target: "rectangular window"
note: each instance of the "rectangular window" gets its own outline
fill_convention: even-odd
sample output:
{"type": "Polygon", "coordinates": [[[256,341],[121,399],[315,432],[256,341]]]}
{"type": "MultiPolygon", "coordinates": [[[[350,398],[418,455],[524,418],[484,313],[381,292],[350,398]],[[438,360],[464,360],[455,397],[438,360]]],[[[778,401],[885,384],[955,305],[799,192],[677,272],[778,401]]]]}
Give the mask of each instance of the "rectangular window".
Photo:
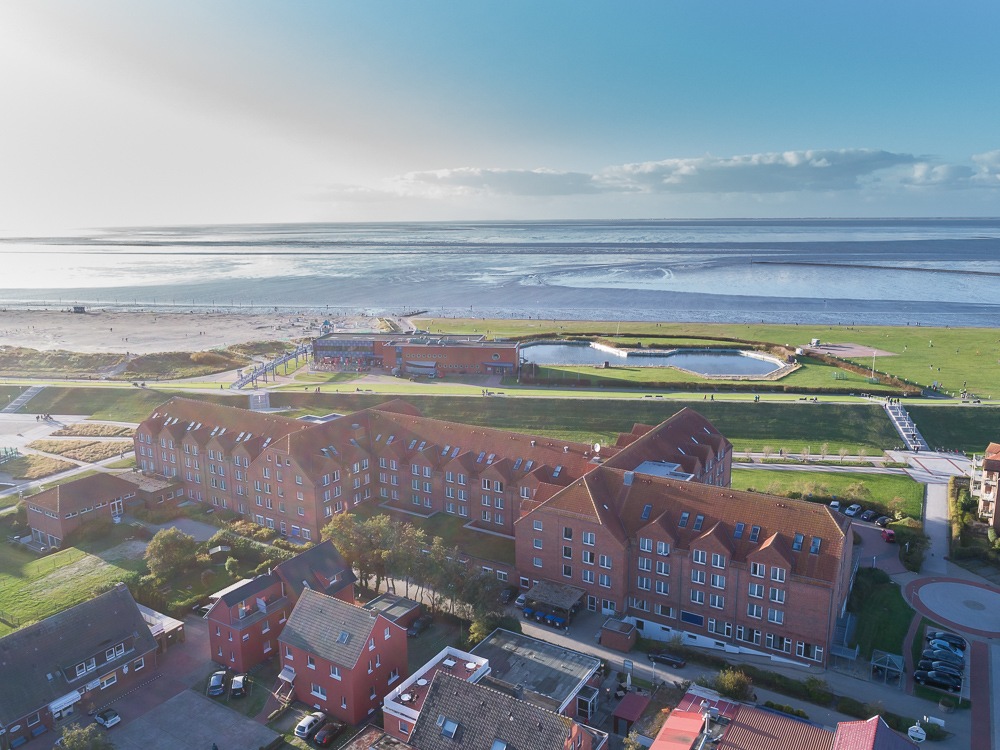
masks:
{"type": "Polygon", "coordinates": [[[726,585],[726,577],[722,575],[716,574],[711,575],[711,586],[715,588],[724,589],[726,585]]]}
{"type": "Polygon", "coordinates": [[[707,560],[707,554],[705,550],[692,550],[692,561],[697,564],[706,564],[707,560]]]}
{"type": "Polygon", "coordinates": [[[312,682],[311,687],[311,694],[321,699],[325,700],[327,696],[325,690],[322,686],[312,682]]]}
{"type": "Polygon", "coordinates": [[[725,600],[724,596],[717,594],[710,594],[710,606],[714,608],[720,609],[724,608],[725,600]]]}
{"type": "Polygon", "coordinates": [[[589,569],[584,569],[582,572],[582,580],[586,583],[593,584],[595,579],[594,571],[589,569]]]}
{"type": "Polygon", "coordinates": [[[692,569],[691,574],[691,579],[693,583],[704,585],[706,581],[706,571],[697,569],[692,569]]]}
{"type": "Polygon", "coordinates": [[[639,549],[640,551],[649,553],[652,552],[653,544],[652,539],[639,537],[639,549]]]}
{"type": "Polygon", "coordinates": [[[754,603],[749,603],[747,609],[747,615],[752,618],[757,619],[762,619],[762,606],[754,603]]]}
{"type": "Polygon", "coordinates": [[[670,574],[670,566],[668,562],[658,560],[656,563],[656,572],[658,575],[669,576],[670,574]]]}
{"type": "Polygon", "coordinates": [[[757,577],[761,577],[761,578],[765,576],[765,567],[762,563],[752,562],[750,565],[750,570],[751,576],[757,577]]]}
{"type": "Polygon", "coordinates": [[[693,531],[700,531],[702,528],[704,520],[704,515],[698,514],[696,517],[695,522],[693,526],[693,531]]]}
{"type": "Polygon", "coordinates": [[[675,617],[675,612],[673,607],[671,606],[660,604],[656,604],[654,607],[654,612],[659,616],[671,619],[675,617]]]}
{"type": "Polygon", "coordinates": [[[768,613],[768,622],[779,625],[783,625],[784,621],[784,612],[781,610],[769,608],[768,613]]]}
{"type": "Polygon", "coordinates": [[[781,568],[772,567],[771,572],[771,580],[775,582],[783,583],[785,580],[785,569],[781,568]]]}
{"type": "Polygon", "coordinates": [[[665,596],[669,596],[669,583],[665,581],[661,580],[656,580],[655,585],[655,589],[657,594],[665,596]]]}
{"type": "Polygon", "coordinates": [[[106,676],[101,679],[101,690],[105,689],[117,683],[117,673],[113,673],[106,676]]]}
{"type": "Polygon", "coordinates": [[[571,527],[563,527],[563,540],[572,540],[573,536],[573,532],[571,527]]]}
{"type": "Polygon", "coordinates": [[[337,680],[342,680],[341,671],[339,666],[330,665],[330,677],[337,680]]]}
{"type": "Polygon", "coordinates": [[[539,557],[534,557],[533,560],[533,566],[537,568],[541,568],[543,566],[542,559],[539,557]]]}
{"type": "Polygon", "coordinates": [[[725,568],[726,563],[726,559],[724,555],[716,553],[713,553],[712,558],[712,566],[720,569],[725,568]]]}
{"type": "Polygon", "coordinates": [[[581,558],[583,563],[588,565],[592,565],[595,563],[596,557],[594,552],[590,550],[583,550],[581,554],[581,558]]]}
{"type": "Polygon", "coordinates": [[[565,559],[572,559],[573,553],[572,547],[564,545],[562,549],[562,557],[565,559]]]}
{"type": "Polygon", "coordinates": [[[810,554],[818,554],[820,550],[821,543],[821,539],[818,537],[812,537],[811,541],[810,550],[810,554]]]}
{"type": "Polygon", "coordinates": [[[637,589],[648,591],[651,587],[651,578],[643,576],[637,576],[637,589]]]}
{"type": "Polygon", "coordinates": [[[803,545],[804,537],[802,533],[796,533],[793,538],[792,547],[792,551],[801,551],[803,545]]]}
{"type": "Polygon", "coordinates": [[[594,546],[596,541],[596,536],[595,532],[582,532],[582,541],[584,545],[594,546]]]}
{"type": "Polygon", "coordinates": [[[603,554],[599,556],[599,563],[600,567],[607,569],[611,569],[612,565],[611,557],[603,554]]]}
{"type": "Polygon", "coordinates": [[[533,529],[536,531],[542,531],[543,529],[543,522],[540,520],[534,520],[533,523],[533,529]]]}
{"type": "Polygon", "coordinates": [[[599,578],[599,585],[606,588],[611,588],[611,583],[610,576],[606,574],[601,574],[599,578]]]}
{"type": "Polygon", "coordinates": [[[686,527],[690,516],[690,512],[684,511],[681,515],[680,519],[677,525],[682,528],[686,527]]]}
{"type": "Polygon", "coordinates": [[[652,568],[652,559],[647,557],[638,557],[638,566],[639,570],[646,571],[650,571],[652,568]]]}
{"type": "Polygon", "coordinates": [[[693,589],[690,593],[690,599],[692,603],[700,604],[704,604],[705,598],[704,592],[699,589],[693,589]]]}
{"type": "Polygon", "coordinates": [[[657,544],[657,554],[663,556],[668,556],[670,553],[670,544],[666,542],[659,541],[657,544]]]}
{"type": "Polygon", "coordinates": [[[572,566],[564,563],[563,568],[563,577],[572,577],[572,566]]]}
{"type": "Polygon", "coordinates": [[[785,590],[771,587],[770,589],[770,593],[769,597],[771,602],[782,604],[784,604],[785,600],[785,590]]]}
{"type": "Polygon", "coordinates": [[[535,538],[533,541],[533,547],[536,549],[543,549],[543,540],[539,538],[535,538]]]}
{"type": "Polygon", "coordinates": [[[750,583],[748,591],[750,597],[757,598],[763,598],[764,594],[764,588],[763,584],[754,583],[750,583]]]}

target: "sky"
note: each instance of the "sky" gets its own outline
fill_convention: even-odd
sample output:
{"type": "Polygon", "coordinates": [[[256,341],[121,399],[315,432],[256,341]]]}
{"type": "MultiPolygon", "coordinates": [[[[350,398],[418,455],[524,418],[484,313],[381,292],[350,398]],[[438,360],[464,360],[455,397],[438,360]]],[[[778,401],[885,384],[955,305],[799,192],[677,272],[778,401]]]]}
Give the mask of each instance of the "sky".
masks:
{"type": "Polygon", "coordinates": [[[0,232],[94,227],[267,222],[624,218],[994,216],[1000,213],[1000,44],[1000,2],[980,1],[779,2],[735,0],[671,2],[345,0],[283,2],[175,0],[168,2],[8,0],[0,4],[0,232]]]}

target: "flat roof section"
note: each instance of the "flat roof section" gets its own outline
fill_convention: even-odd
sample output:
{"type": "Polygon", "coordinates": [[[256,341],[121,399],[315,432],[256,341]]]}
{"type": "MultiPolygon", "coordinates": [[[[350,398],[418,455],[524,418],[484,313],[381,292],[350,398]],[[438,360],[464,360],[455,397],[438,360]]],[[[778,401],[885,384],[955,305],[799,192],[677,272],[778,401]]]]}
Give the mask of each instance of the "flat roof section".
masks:
{"type": "Polygon", "coordinates": [[[526,595],[526,600],[557,609],[568,611],[582,600],[586,593],[583,589],[565,584],[554,583],[549,581],[539,581],[526,595]]]}
{"type": "Polygon", "coordinates": [[[472,650],[473,654],[488,659],[491,672],[479,682],[508,693],[514,692],[521,699],[550,710],[561,711],[600,667],[600,659],[533,638],[498,628],[472,650]]]}
{"type": "Polygon", "coordinates": [[[363,605],[364,608],[381,614],[391,621],[395,622],[401,617],[421,606],[418,602],[390,593],[386,593],[375,598],[363,605]]]}

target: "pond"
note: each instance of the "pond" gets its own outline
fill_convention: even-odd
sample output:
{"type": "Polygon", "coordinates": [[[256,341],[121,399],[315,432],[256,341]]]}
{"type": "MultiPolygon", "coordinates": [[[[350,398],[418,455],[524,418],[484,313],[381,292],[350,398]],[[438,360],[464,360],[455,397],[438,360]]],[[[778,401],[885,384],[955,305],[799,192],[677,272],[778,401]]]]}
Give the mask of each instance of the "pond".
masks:
{"type": "Polygon", "coordinates": [[[703,349],[656,353],[634,350],[627,352],[614,352],[592,345],[573,343],[530,344],[521,346],[521,358],[527,362],[542,365],[602,365],[608,361],[613,366],[644,367],[674,367],[705,375],[763,376],[779,370],[783,364],[776,359],[744,351],[703,349]]]}

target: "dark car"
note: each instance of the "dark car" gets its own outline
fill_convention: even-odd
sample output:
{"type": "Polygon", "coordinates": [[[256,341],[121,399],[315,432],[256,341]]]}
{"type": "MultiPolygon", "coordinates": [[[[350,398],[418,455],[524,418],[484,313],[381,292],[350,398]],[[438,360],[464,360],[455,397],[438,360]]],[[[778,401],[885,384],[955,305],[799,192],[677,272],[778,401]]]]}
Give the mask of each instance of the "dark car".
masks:
{"type": "Polygon", "coordinates": [[[408,637],[417,637],[432,624],[433,618],[429,615],[424,615],[413,622],[406,632],[408,637]]]}
{"type": "Polygon", "coordinates": [[[232,678],[230,689],[231,689],[231,697],[236,698],[245,696],[247,694],[248,686],[248,678],[246,674],[238,674],[232,678]]]}
{"type": "Polygon", "coordinates": [[[928,647],[937,650],[950,652],[960,659],[964,660],[964,645],[960,646],[956,646],[948,641],[937,639],[928,640],[928,647]]]}
{"type": "Polygon", "coordinates": [[[935,671],[955,676],[961,678],[963,672],[963,668],[940,661],[920,660],[917,665],[917,670],[930,671],[935,671]]]}
{"type": "Polygon", "coordinates": [[[936,671],[921,671],[914,672],[913,678],[917,683],[946,690],[952,692],[958,692],[961,688],[961,679],[953,676],[936,671]]]}
{"type": "Polygon", "coordinates": [[[926,641],[939,640],[950,644],[954,647],[964,651],[967,645],[966,641],[961,637],[955,634],[942,631],[928,631],[926,634],[926,641]]]}
{"type": "Polygon", "coordinates": [[[956,656],[953,652],[934,649],[928,649],[922,650],[921,658],[936,661],[941,661],[955,665],[955,666],[964,667],[964,659],[956,656]]]}
{"type": "Polygon", "coordinates": [[[211,676],[207,692],[211,696],[219,696],[224,694],[226,690],[226,677],[227,673],[223,670],[214,672],[211,676]]]}
{"type": "Polygon", "coordinates": [[[326,747],[332,744],[333,740],[341,734],[345,728],[345,724],[334,720],[330,720],[324,724],[314,735],[312,741],[318,747],[326,747]]]}
{"type": "Polygon", "coordinates": [[[873,521],[878,515],[876,511],[872,510],[867,510],[860,515],[860,520],[867,522],[873,521]]]}
{"type": "Polygon", "coordinates": [[[512,597],[512,589],[508,587],[503,589],[500,593],[499,597],[499,601],[503,604],[509,603],[512,597]]]}
{"type": "Polygon", "coordinates": [[[880,527],[886,527],[890,523],[892,519],[887,516],[881,516],[875,520],[875,524],[880,527]]]}
{"type": "Polygon", "coordinates": [[[652,662],[662,664],[677,668],[682,668],[686,666],[686,661],[678,656],[665,652],[657,652],[655,653],[648,653],[648,659],[652,662]]]}

